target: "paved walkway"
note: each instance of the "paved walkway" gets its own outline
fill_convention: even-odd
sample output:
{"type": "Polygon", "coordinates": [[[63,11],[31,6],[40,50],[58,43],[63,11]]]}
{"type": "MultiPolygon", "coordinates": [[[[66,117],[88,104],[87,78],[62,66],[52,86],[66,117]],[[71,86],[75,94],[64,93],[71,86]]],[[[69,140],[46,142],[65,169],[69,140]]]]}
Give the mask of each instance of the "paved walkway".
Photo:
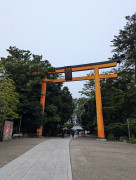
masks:
{"type": "Polygon", "coordinates": [[[44,142],[41,143],[25,153],[5,166],[0,169],[0,179],[3,180],[72,180],[71,166],[70,163],[69,146],[69,142],[71,138],[63,138],[65,139],[59,138],[55,138],[57,139],[48,140],[44,142]]]}

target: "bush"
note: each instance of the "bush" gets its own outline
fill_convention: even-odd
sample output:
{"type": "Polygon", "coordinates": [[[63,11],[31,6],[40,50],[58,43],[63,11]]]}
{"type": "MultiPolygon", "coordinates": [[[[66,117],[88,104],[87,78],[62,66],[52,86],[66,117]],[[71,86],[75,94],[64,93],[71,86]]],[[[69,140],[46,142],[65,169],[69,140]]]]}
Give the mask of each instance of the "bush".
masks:
{"type": "Polygon", "coordinates": [[[121,136],[127,136],[128,135],[127,124],[124,123],[124,124],[118,122],[116,123],[112,123],[106,126],[105,127],[105,131],[106,137],[108,137],[112,135],[112,137],[118,137],[119,138],[121,136]]]}
{"type": "Polygon", "coordinates": [[[130,137],[129,143],[134,144],[136,144],[136,139],[134,135],[132,135],[131,139],[130,137]]]}

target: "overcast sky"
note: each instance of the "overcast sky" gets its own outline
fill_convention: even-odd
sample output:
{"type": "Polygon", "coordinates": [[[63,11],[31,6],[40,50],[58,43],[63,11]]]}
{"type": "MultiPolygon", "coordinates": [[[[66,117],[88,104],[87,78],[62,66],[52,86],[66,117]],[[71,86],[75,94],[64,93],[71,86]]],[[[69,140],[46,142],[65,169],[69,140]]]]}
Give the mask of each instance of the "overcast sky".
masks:
{"type": "MultiPolygon", "coordinates": [[[[116,34],[117,36],[120,28],[122,30],[126,22],[125,16],[134,14],[136,11],[136,0],[0,0],[0,57],[6,57],[7,55],[6,49],[10,46],[15,46],[20,49],[29,50],[34,54],[43,55],[43,59],[47,59],[54,67],[58,67],[90,63],[109,60],[107,59],[112,56],[111,49],[112,51],[111,42],[116,34]]],[[[74,98],[82,96],[77,92],[81,90],[85,81],[80,82],[68,82],[63,85],[68,86],[74,98]]],[[[73,76],[81,76],[84,74],[80,72],[73,76]]]]}

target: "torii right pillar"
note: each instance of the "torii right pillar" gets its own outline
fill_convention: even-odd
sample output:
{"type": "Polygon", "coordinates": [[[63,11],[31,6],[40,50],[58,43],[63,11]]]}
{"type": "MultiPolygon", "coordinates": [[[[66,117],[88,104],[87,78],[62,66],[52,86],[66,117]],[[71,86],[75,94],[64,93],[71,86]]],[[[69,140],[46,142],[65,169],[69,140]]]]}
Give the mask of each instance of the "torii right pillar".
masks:
{"type": "Polygon", "coordinates": [[[99,73],[99,69],[97,68],[94,69],[95,77],[95,86],[96,102],[96,106],[97,116],[97,120],[98,136],[100,138],[105,138],[104,127],[103,117],[102,108],[102,102],[101,95],[100,82],[99,73]]]}

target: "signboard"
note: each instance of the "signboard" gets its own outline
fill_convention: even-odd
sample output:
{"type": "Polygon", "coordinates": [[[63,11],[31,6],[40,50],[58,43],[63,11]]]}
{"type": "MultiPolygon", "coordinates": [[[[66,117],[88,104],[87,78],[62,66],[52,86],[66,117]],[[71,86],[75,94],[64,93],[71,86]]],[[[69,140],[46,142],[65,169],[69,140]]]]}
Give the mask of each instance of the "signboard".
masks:
{"type": "Polygon", "coordinates": [[[9,121],[5,121],[3,135],[3,141],[11,140],[12,138],[13,126],[13,122],[9,121]]]}
{"type": "Polygon", "coordinates": [[[72,70],[71,66],[67,66],[66,68],[65,66],[65,80],[68,81],[72,81],[72,70]]]}

